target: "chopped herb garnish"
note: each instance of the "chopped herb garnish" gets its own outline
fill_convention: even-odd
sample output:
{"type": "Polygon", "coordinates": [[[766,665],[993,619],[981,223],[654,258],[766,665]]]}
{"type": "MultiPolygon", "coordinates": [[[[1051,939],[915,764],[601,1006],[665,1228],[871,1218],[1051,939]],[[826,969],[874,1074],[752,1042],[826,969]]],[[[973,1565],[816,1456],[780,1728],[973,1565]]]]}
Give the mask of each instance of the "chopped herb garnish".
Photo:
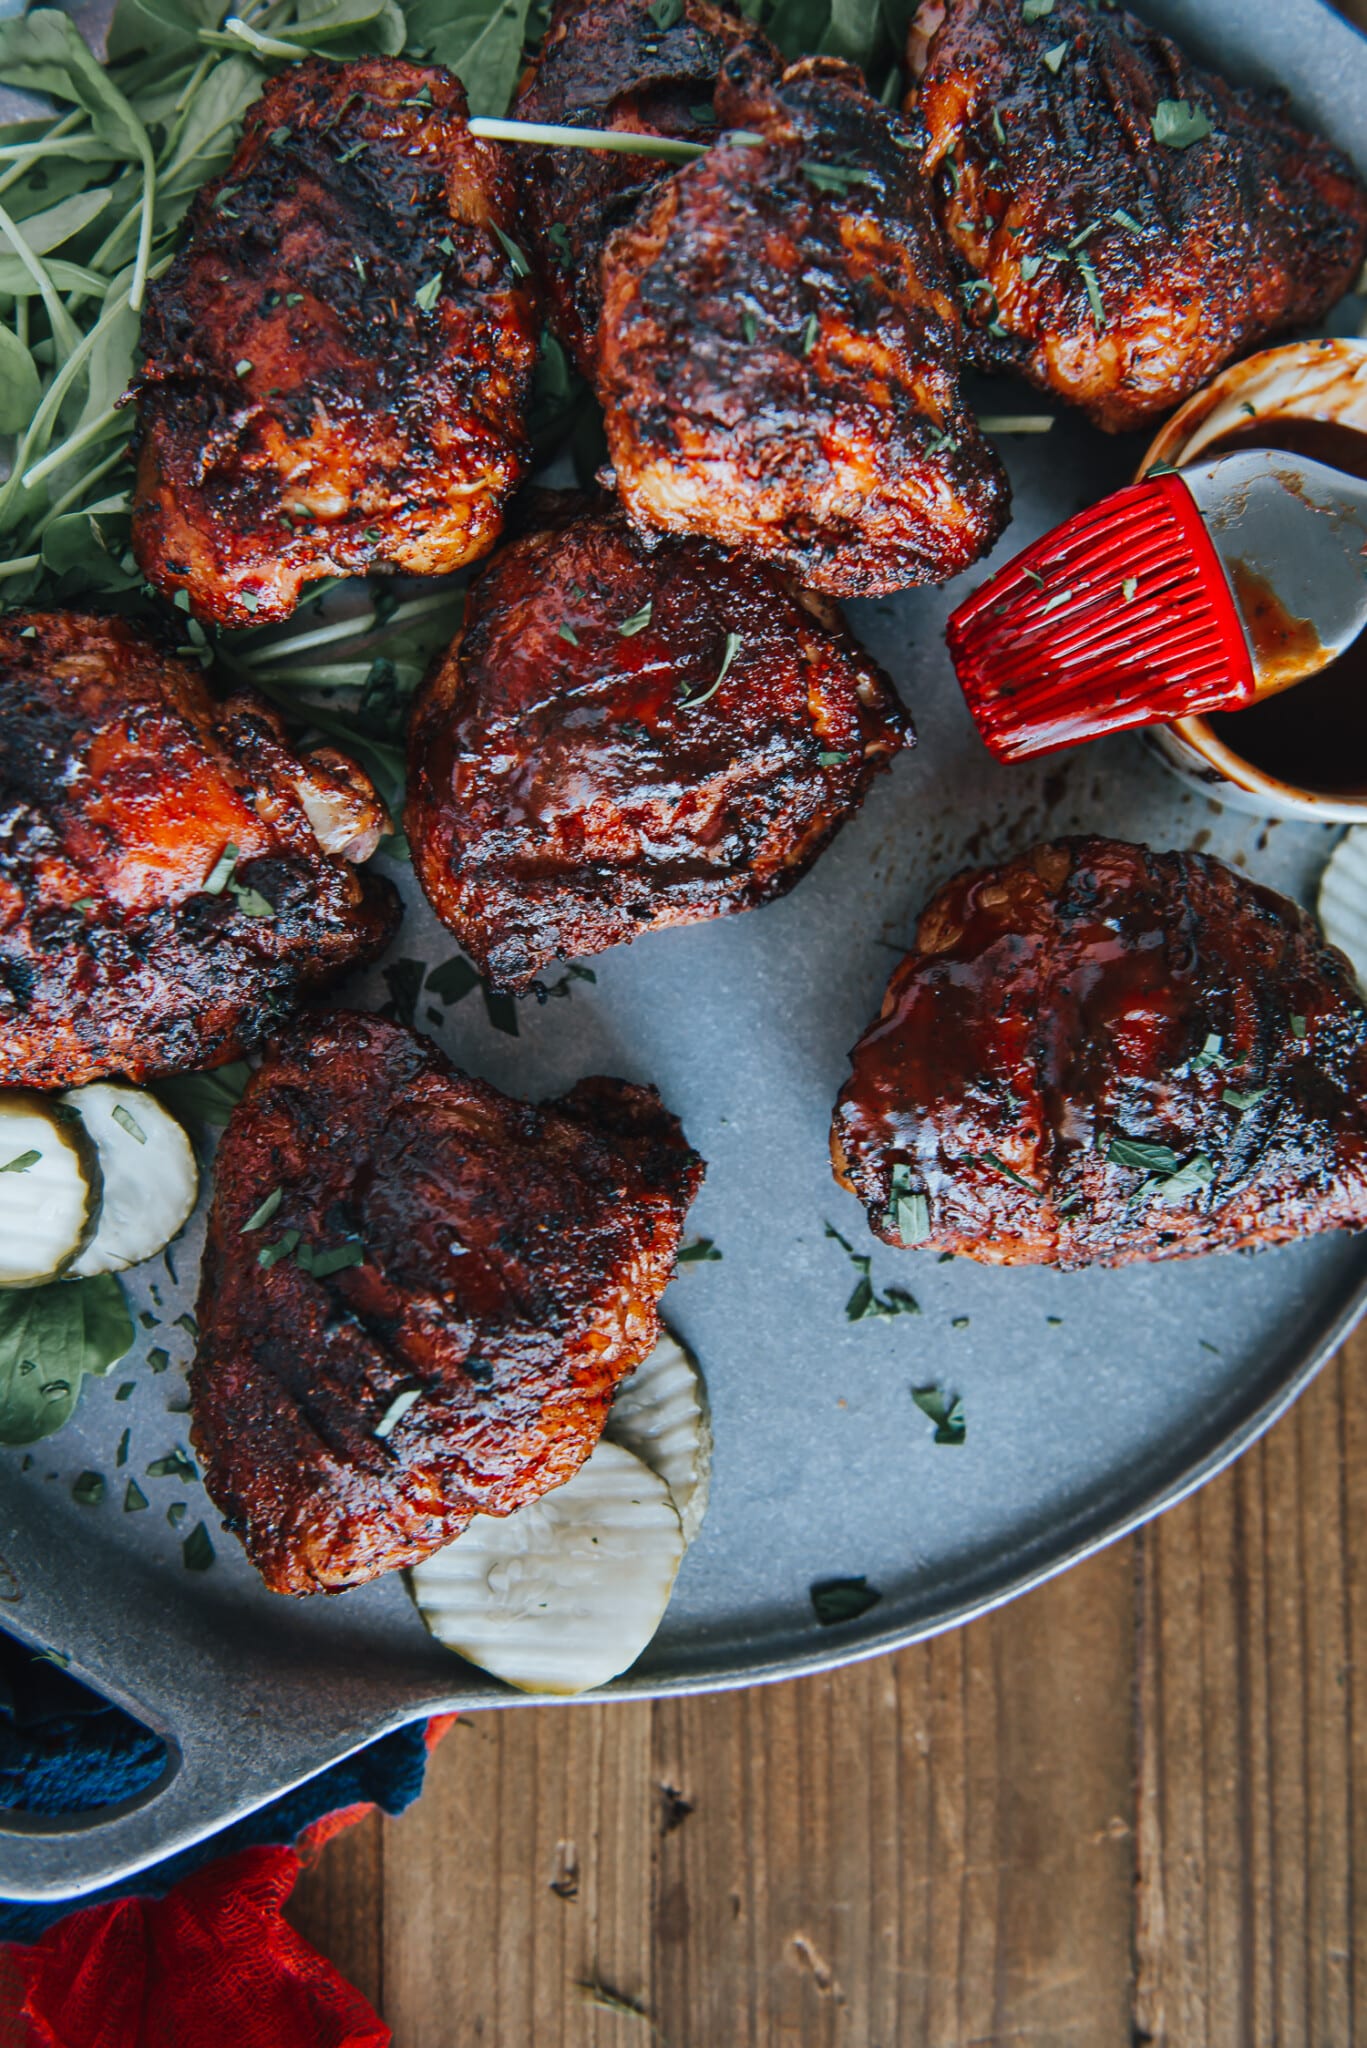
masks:
{"type": "Polygon", "coordinates": [[[525,278],[531,275],[531,266],[525,254],[518,244],[495,223],[491,223],[493,231],[510,263],[516,276],[525,278]]]}
{"type": "Polygon", "coordinates": [[[1299,1041],[1304,1040],[1307,1035],[1307,1018],[1303,1015],[1293,1014],[1289,1020],[1292,1037],[1299,1041]]]}
{"type": "Polygon", "coordinates": [[[182,1542],[182,1557],[184,1568],[198,1573],[210,1568],[215,1560],[214,1548],[206,1525],[201,1520],[182,1542]]]}
{"type": "Polygon", "coordinates": [[[1142,225],[1128,212],[1122,208],[1111,209],[1110,218],[1116,225],[1135,235],[1142,235],[1143,231],[1142,225]]]}
{"type": "Polygon", "coordinates": [[[931,1236],[931,1223],[928,1199],[925,1193],[911,1188],[911,1167],[906,1162],[897,1162],[892,1168],[889,1206],[884,1215],[884,1227],[894,1230],[906,1246],[924,1243],[931,1236]]]}
{"type": "Polygon", "coordinates": [[[240,1234],[248,1234],[262,1227],[273,1218],[279,1209],[283,1200],[283,1186],[277,1185],[252,1214],[241,1227],[240,1234]]]}
{"type": "Polygon", "coordinates": [[[122,1467],[127,1464],[129,1447],[131,1439],[131,1428],[125,1428],[120,1438],[116,1451],[116,1467],[122,1467]]]}
{"type": "Polygon", "coordinates": [[[1212,133],[1209,121],[1203,112],[1182,100],[1163,99],[1158,102],[1150,122],[1152,136],[1157,143],[1173,148],[1184,148],[1208,136],[1212,133]]]}
{"type": "Polygon", "coordinates": [[[1022,565],[1022,574],[1040,590],[1045,589],[1045,578],[1032,567],[1022,565]]]}
{"type": "Polygon", "coordinates": [[[992,1150],[973,1159],[974,1164],[985,1166],[1016,1184],[1039,1200],[1039,1190],[1028,1180],[1009,1166],[992,1150]]]}
{"type": "Polygon", "coordinates": [[[966,1439],[966,1423],[962,1397],[957,1395],[951,1399],[936,1386],[911,1389],[913,1403],[936,1425],[932,1441],[937,1444],[962,1445],[966,1439]]]}
{"type": "Polygon", "coordinates": [[[809,1589],[809,1596],[818,1623],[823,1626],[832,1626],[858,1619],[881,1600],[881,1592],[869,1584],[866,1575],[856,1577],[829,1579],[813,1583],[809,1589]]]}
{"type": "Polygon", "coordinates": [[[1007,139],[1000,110],[994,105],[991,117],[993,131],[999,145],[1005,147],[1007,139]]]}
{"type": "Polygon", "coordinates": [[[1046,1324],[1051,1327],[1061,1327],[1063,1323],[1063,1317],[1055,1315],[1050,1315],[1046,1317],[1046,1324]]]}
{"type": "Polygon", "coordinates": [[[180,1328],[189,1338],[192,1343],[198,1340],[198,1323],[192,1313],[186,1312],[176,1318],[174,1326],[180,1328]]]}
{"type": "Polygon", "coordinates": [[[96,907],[96,901],[93,897],[85,896],[75,900],[71,906],[73,910],[85,913],[96,907]]]}
{"type": "Polygon", "coordinates": [[[824,163],[818,160],[804,159],[799,166],[800,171],[818,191],[845,194],[854,186],[873,182],[871,173],[853,165],[824,163]]]}
{"type": "Polygon", "coordinates": [[[346,164],[355,160],[370,147],[369,140],[363,139],[338,154],[337,159],[338,164],[346,164]]]}
{"type": "Polygon", "coordinates": [[[749,309],[743,309],[741,317],[742,332],[747,346],[753,346],[757,338],[758,330],[757,323],[754,316],[749,309]]]}
{"type": "Polygon", "coordinates": [[[962,1315],[951,1318],[951,1328],[960,1329],[969,1327],[971,1319],[968,1315],[962,1315]]]}
{"type": "Polygon", "coordinates": [[[662,31],[667,31],[677,24],[683,17],[685,9],[684,0],[652,0],[647,11],[658,29],[662,31]]]}
{"type": "Polygon", "coordinates": [[[1121,587],[1123,599],[1127,602],[1132,601],[1138,592],[1138,579],[1134,577],[1128,577],[1123,580],[1121,587]]]}
{"type": "Polygon", "coordinates": [[[123,1511],[126,1513],[144,1510],[149,1507],[149,1501],[135,1480],[130,1478],[127,1483],[123,1503],[123,1511]]]}
{"type": "MultiPolygon", "coordinates": [[[[157,1347],[148,1351],[146,1355],[146,1361],[149,1368],[155,1375],[163,1373],[169,1368],[170,1362],[169,1351],[163,1347],[157,1347]]],[[[132,1383],[129,1383],[131,1392],[132,1383]]]]}
{"type": "Polygon", "coordinates": [[[305,294],[296,292],[286,294],[285,303],[287,307],[294,307],[303,303],[305,294]]]}
{"type": "Polygon", "coordinates": [[[857,1271],[860,1277],[845,1306],[846,1320],[853,1322],[875,1319],[889,1319],[902,1314],[920,1314],[919,1304],[907,1290],[897,1286],[889,1287],[882,1296],[877,1293],[871,1280],[871,1255],[856,1253],[841,1233],[828,1223],[825,1227],[826,1235],[838,1242],[857,1271]]]}
{"type": "Polygon", "coordinates": [[[1188,1071],[1194,1075],[1215,1066],[1224,1066],[1228,1064],[1223,1052],[1223,1035],[1216,1033],[1209,1033],[1206,1038],[1200,1052],[1188,1062],[1188,1071]]]}
{"type": "Polygon", "coordinates": [[[1257,414],[1256,407],[1250,402],[1246,400],[1240,403],[1239,409],[1251,418],[1256,418],[1257,414]]]}
{"type": "Polygon", "coordinates": [[[693,710],[708,702],[715,695],[728,674],[743,643],[742,636],[729,631],[725,638],[723,657],[718,673],[709,688],[697,696],[689,696],[686,691],[681,696],[681,703],[685,709],[693,710]]]}
{"type": "Polygon", "coordinates": [[[121,1103],[117,1103],[112,1110],[112,1120],[136,1142],[145,1146],[147,1142],[146,1133],[129,1110],[121,1103]]]}
{"type": "Polygon", "coordinates": [[[558,262],[568,266],[573,260],[573,247],[567,230],[562,222],[554,222],[548,230],[548,237],[558,262]]]}
{"type": "Polygon", "coordinates": [[[816,314],[810,314],[804,325],[801,344],[803,357],[809,357],[814,348],[819,334],[819,323],[816,314]]]}
{"type": "Polygon", "coordinates": [[[301,1233],[296,1229],[287,1229],[275,1243],[264,1247],[258,1253],[258,1263],[263,1267],[269,1269],[295,1252],[301,1240],[301,1233]]]}
{"type": "Polygon", "coordinates": [[[1105,331],[1106,323],[1105,308],[1095,267],[1090,257],[1079,248],[1072,256],[1072,261],[1082,276],[1095,328],[1099,333],[1105,331]]]}
{"type": "Polygon", "coordinates": [[[1269,1091],[1265,1088],[1243,1091],[1227,1086],[1222,1092],[1222,1101],[1241,1112],[1246,1112],[1260,1102],[1269,1091]]]}
{"type": "Polygon", "coordinates": [[[1137,1193],[1151,1193],[1164,1202],[1175,1201],[1207,1185],[1215,1178],[1214,1164],[1206,1155],[1198,1153],[1169,1176],[1155,1183],[1146,1183],[1137,1193]]]}
{"type": "Polygon", "coordinates": [[[234,843],[228,842],[202,886],[203,892],[213,895],[221,894],[230,881],[235,871],[239,851],[234,843]]]}
{"type": "Polygon", "coordinates": [[[1019,261],[1019,271],[1023,282],[1027,283],[1031,282],[1043,266],[1045,259],[1042,255],[1028,254],[1022,256],[1019,261]]]}
{"type": "Polygon", "coordinates": [[[1040,615],[1043,616],[1064,605],[1071,601],[1072,593],[1071,586],[1049,598],[1040,609],[1040,615]]]}
{"type": "Polygon", "coordinates": [[[253,367],[252,359],[242,358],[234,364],[235,375],[240,379],[249,374],[253,367]]]}
{"type": "Polygon", "coordinates": [[[676,1264],[722,1261],[723,1255],[710,1238],[701,1237],[691,1241],[680,1248],[676,1256],[676,1264]]]}
{"type": "Polygon", "coordinates": [[[387,1440],[402,1419],[420,1398],[423,1391],[421,1385],[400,1390],[390,1401],[372,1433],[374,1437],[382,1441],[387,1440]]]}
{"type": "Polygon", "coordinates": [[[179,1528],[188,1511],[186,1502],[174,1502],[168,1506],[166,1513],[167,1521],[173,1529],[179,1528]]]}
{"type": "Polygon", "coordinates": [[[1066,41],[1054,46],[1043,54],[1043,61],[1046,66],[1054,75],[1058,74],[1068,53],[1068,45],[1066,41]]]}
{"type": "Polygon", "coordinates": [[[423,312],[431,312],[435,307],[440,296],[444,282],[443,273],[439,271],[420,286],[414,295],[416,304],[423,312]]]}
{"type": "Polygon", "coordinates": [[[1032,23],[1048,16],[1053,12],[1054,0],[1023,0],[1022,11],[1023,19],[1028,23],[1032,23]]]}
{"type": "Polygon", "coordinates": [[[818,753],[818,765],[825,767],[841,766],[847,763],[851,756],[847,752],[836,750],[823,750],[818,753]]]}
{"type": "Polygon", "coordinates": [[[316,1252],[305,1239],[297,1248],[296,1263],[315,1278],[326,1278],[336,1272],[365,1263],[366,1256],[364,1244],[356,1240],[316,1252]]]}
{"type": "Polygon", "coordinates": [[[72,1494],[75,1501],[82,1505],[98,1505],[104,1500],[106,1489],[106,1483],[102,1474],[94,1471],[86,1471],[79,1475],[72,1487],[72,1494]]]}
{"type": "Polygon", "coordinates": [[[121,1383],[116,1387],[114,1397],[116,1401],[125,1401],[131,1397],[135,1390],[136,1382],[132,1381],[126,1381],[121,1383]]]}
{"type": "Polygon", "coordinates": [[[157,1477],[173,1476],[188,1484],[197,1482],[199,1476],[196,1466],[182,1447],[177,1446],[174,1451],[151,1462],[146,1469],[148,1476],[157,1477]]]}
{"type": "Polygon", "coordinates": [[[1116,1136],[1110,1142],[1106,1157],[1107,1163],[1165,1175],[1176,1174],[1180,1163],[1176,1153],[1168,1145],[1116,1136]]]}
{"type": "Polygon", "coordinates": [[[292,138],[292,130],[287,126],[281,126],[272,131],[269,139],[272,145],[278,148],[282,147],[292,138]]]}
{"type": "Polygon", "coordinates": [[[620,637],[633,637],[650,625],[653,611],[653,600],[648,599],[642,607],[620,623],[617,629],[620,637]]]}
{"type": "Polygon", "coordinates": [[[0,1173],[10,1173],[23,1174],[42,1159],[41,1150],[30,1149],[18,1155],[0,1168],[0,1173]]]}
{"type": "Polygon", "coordinates": [[[576,648],[580,645],[579,637],[573,627],[565,623],[561,623],[557,628],[558,636],[576,648]]]}

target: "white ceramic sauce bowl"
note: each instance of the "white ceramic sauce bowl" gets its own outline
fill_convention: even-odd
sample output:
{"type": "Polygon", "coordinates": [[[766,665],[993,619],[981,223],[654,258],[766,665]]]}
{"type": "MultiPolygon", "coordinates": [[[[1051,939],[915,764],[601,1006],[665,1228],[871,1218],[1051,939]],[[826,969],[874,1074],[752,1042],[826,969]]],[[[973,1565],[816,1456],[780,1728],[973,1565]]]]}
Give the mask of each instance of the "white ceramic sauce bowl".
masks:
{"type": "MultiPolygon", "coordinates": [[[[1367,433],[1367,340],[1342,338],[1299,342],[1261,352],[1228,368],[1172,415],[1148,450],[1139,474],[1158,461],[1181,467],[1222,436],[1250,425],[1250,407],[1258,420],[1295,417],[1334,422],[1367,433]]],[[[1367,823],[1367,762],[1361,793],[1324,793],[1282,781],[1238,755],[1218,737],[1206,717],[1191,717],[1148,729],[1147,741],[1169,768],[1190,787],[1229,806],[1267,817],[1367,823]]]]}

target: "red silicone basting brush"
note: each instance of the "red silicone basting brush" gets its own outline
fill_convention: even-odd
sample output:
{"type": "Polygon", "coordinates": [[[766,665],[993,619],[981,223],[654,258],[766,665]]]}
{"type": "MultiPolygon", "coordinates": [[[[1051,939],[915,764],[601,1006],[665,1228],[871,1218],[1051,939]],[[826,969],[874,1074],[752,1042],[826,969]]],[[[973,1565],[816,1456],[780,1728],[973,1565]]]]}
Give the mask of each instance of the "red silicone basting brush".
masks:
{"type": "Polygon", "coordinates": [[[1322,464],[1280,451],[1250,449],[1150,477],[1079,514],[1021,552],[952,614],[946,634],[955,669],[980,734],[997,758],[1016,761],[1126,728],[1245,706],[1315,673],[1351,642],[1367,621],[1367,485],[1322,464]]]}

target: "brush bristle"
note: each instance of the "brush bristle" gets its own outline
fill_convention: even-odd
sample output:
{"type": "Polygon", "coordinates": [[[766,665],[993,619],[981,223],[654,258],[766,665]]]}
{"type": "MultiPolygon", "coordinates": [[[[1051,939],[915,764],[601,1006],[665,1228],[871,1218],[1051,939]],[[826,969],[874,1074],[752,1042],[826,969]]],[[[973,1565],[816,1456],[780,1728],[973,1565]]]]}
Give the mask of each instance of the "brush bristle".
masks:
{"type": "Polygon", "coordinates": [[[1230,587],[1191,495],[1176,474],[1163,474],[1123,490],[1072,519],[1023,551],[951,615],[946,634],[956,673],[981,736],[998,759],[1019,760],[1117,730],[1245,705],[1254,699],[1254,668],[1230,587]]]}

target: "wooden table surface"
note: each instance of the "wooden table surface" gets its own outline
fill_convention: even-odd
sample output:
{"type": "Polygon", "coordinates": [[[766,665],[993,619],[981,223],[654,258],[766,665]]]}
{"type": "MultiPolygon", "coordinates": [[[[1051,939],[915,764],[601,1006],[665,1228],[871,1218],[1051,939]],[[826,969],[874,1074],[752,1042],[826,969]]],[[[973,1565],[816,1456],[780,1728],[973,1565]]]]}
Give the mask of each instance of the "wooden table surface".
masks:
{"type": "Polygon", "coordinates": [[[1367,1745],[1367,1334],[1359,1334],[1261,1444],[1191,1501],[1039,1591],[957,1633],[838,1674],[705,1699],[488,1713],[457,1724],[434,1755],[424,1796],[400,1821],[371,1819],[337,1839],[301,1881],[290,1918],[372,1998],[402,2048],[1125,2048],[1348,2048],[1367,2032],[1367,1745]]]}

